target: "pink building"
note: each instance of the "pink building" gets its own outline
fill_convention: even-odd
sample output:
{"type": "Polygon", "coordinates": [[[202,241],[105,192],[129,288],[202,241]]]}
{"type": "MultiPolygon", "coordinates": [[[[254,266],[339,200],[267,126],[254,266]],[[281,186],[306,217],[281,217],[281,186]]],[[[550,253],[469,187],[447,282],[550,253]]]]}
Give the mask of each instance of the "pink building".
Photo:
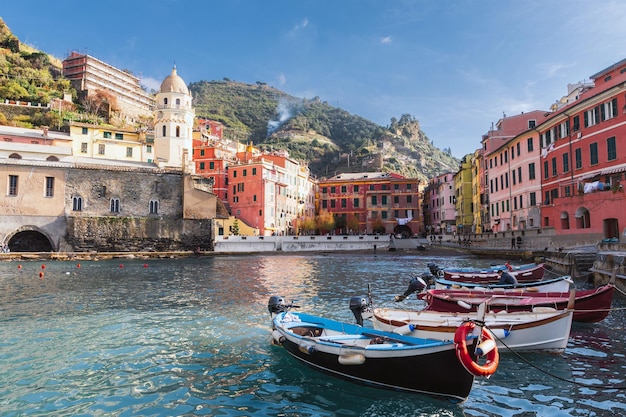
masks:
{"type": "Polygon", "coordinates": [[[435,177],[430,181],[424,192],[424,201],[428,203],[424,207],[424,217],[426,224],[426,231],[430,234],[451,234],[456,232],[456,201],[455,194],[454,173],[448,172],[435,177]]]}
{"type": "Polygon", "coordinates": [[[484,160],[484,183],[487,188],[489,198],[487,206],[488,210],[485,229],[496,232],[520,229],[531,227],[540,228],[540,195],[539,162],[540,150],[536,126],[544,121],[549,114],[544,111],[534,111],[504,118],[496,124],[496,129],[488,132],[482,139],[484,160]]]}

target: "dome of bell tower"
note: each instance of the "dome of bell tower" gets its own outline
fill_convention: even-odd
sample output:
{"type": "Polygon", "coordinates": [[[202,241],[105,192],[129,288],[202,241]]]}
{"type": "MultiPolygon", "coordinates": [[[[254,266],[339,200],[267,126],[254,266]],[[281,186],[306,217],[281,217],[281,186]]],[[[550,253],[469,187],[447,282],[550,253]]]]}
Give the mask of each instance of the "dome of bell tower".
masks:
{"type": "Polygon", "coordinates": [[[181,77],[177,75],[176,67],[174,66],[170,75],[165,78],[162,83],[160,87],[160,92],[163,93],[172,92],[183,93],[189,95],[189,91],[184,81],[181,77]]]}

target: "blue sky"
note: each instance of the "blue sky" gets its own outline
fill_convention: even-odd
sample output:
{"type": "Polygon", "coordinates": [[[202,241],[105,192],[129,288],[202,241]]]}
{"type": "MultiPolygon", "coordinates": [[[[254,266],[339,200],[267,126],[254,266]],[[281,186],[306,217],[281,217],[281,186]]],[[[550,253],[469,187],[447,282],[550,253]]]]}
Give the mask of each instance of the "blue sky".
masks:
{"type": "Polygon", "coordinates": [[[228,79],[253,84],[260,80],[293,96],[319,99],[384,126],[407,112],[417,118],[427,136],[441,149],[450,148],[458,158],[479,148],[481,138],[504,114],[513,115],[532,110],[546,110],[567,92],[567,84],[579,82],[626,57],[626,2],[621,0],[526,0],[522,1],[420,0],[135,0],[98,2],[67,0],[3,1],[0,16],[21,41],[62,59],[73,51],[86,53],[119,68],[127,69],[141,78],[144,85],[156,89],[175,63],[179,74],[186,82],[228,79]]]}

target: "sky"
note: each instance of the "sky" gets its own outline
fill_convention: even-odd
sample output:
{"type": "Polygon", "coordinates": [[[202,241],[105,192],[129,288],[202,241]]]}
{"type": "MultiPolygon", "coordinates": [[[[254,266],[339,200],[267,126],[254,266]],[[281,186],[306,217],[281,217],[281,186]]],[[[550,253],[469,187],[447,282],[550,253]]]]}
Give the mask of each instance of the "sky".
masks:
{"type": "Polygon", "coordinates": [[[84,53],[138,76],[144,86],[157,90],[174,65],[186,83],[227,79],[252,84],[260,81],[298,98],[316,98],[383,126],[407,113],[416,118],[425,133],[438,149],[448,149],[459,158],[480,148],[482,138],[500,118],[534,110],[546,110],[567,93],[567,85],[587,80],[590,76],[626,58],[626,1],[620,0],[427,0],[131,0],[121,1],[32,0],[2,2],[0,16],[20,41],[63,60],[73,51],[84,53]]]}

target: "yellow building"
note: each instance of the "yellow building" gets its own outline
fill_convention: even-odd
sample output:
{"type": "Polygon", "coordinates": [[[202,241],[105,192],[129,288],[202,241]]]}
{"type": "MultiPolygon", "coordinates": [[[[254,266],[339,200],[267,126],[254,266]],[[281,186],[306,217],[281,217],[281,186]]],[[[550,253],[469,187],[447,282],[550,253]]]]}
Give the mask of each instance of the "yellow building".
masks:
{"type": "Polygon", "coordinates": [[[145,133],[132,129],[117,128],[110,126],[95,125],[77,122],[70,123],[70,135],[73,141],[72,146],[74,156],[98,159],[116,160],[132,162],[140,162],[153,163],[155,159],[153,142],[152,138],[145,133]]]}
{"type": "Polygon", "coordinates": [[[459,170],[455,175],[455,214],[457,235],[470,234],[472,228],[473,218],[472,209],[473,205],[472,184],[472,157],[469,153],[462,158],[459,170]]]}
{"type": "Polygon", "coordinates": [[[483,232],[484,216],[486,212],[488,215],[488,206],[487,195],[483,179],[484,179],[483,166],[483,150],[481,148],[476,150],[471,159],[472,183],[472,215],[473,219],[472,230],[475,233],[479,233],[483,232]]]}

